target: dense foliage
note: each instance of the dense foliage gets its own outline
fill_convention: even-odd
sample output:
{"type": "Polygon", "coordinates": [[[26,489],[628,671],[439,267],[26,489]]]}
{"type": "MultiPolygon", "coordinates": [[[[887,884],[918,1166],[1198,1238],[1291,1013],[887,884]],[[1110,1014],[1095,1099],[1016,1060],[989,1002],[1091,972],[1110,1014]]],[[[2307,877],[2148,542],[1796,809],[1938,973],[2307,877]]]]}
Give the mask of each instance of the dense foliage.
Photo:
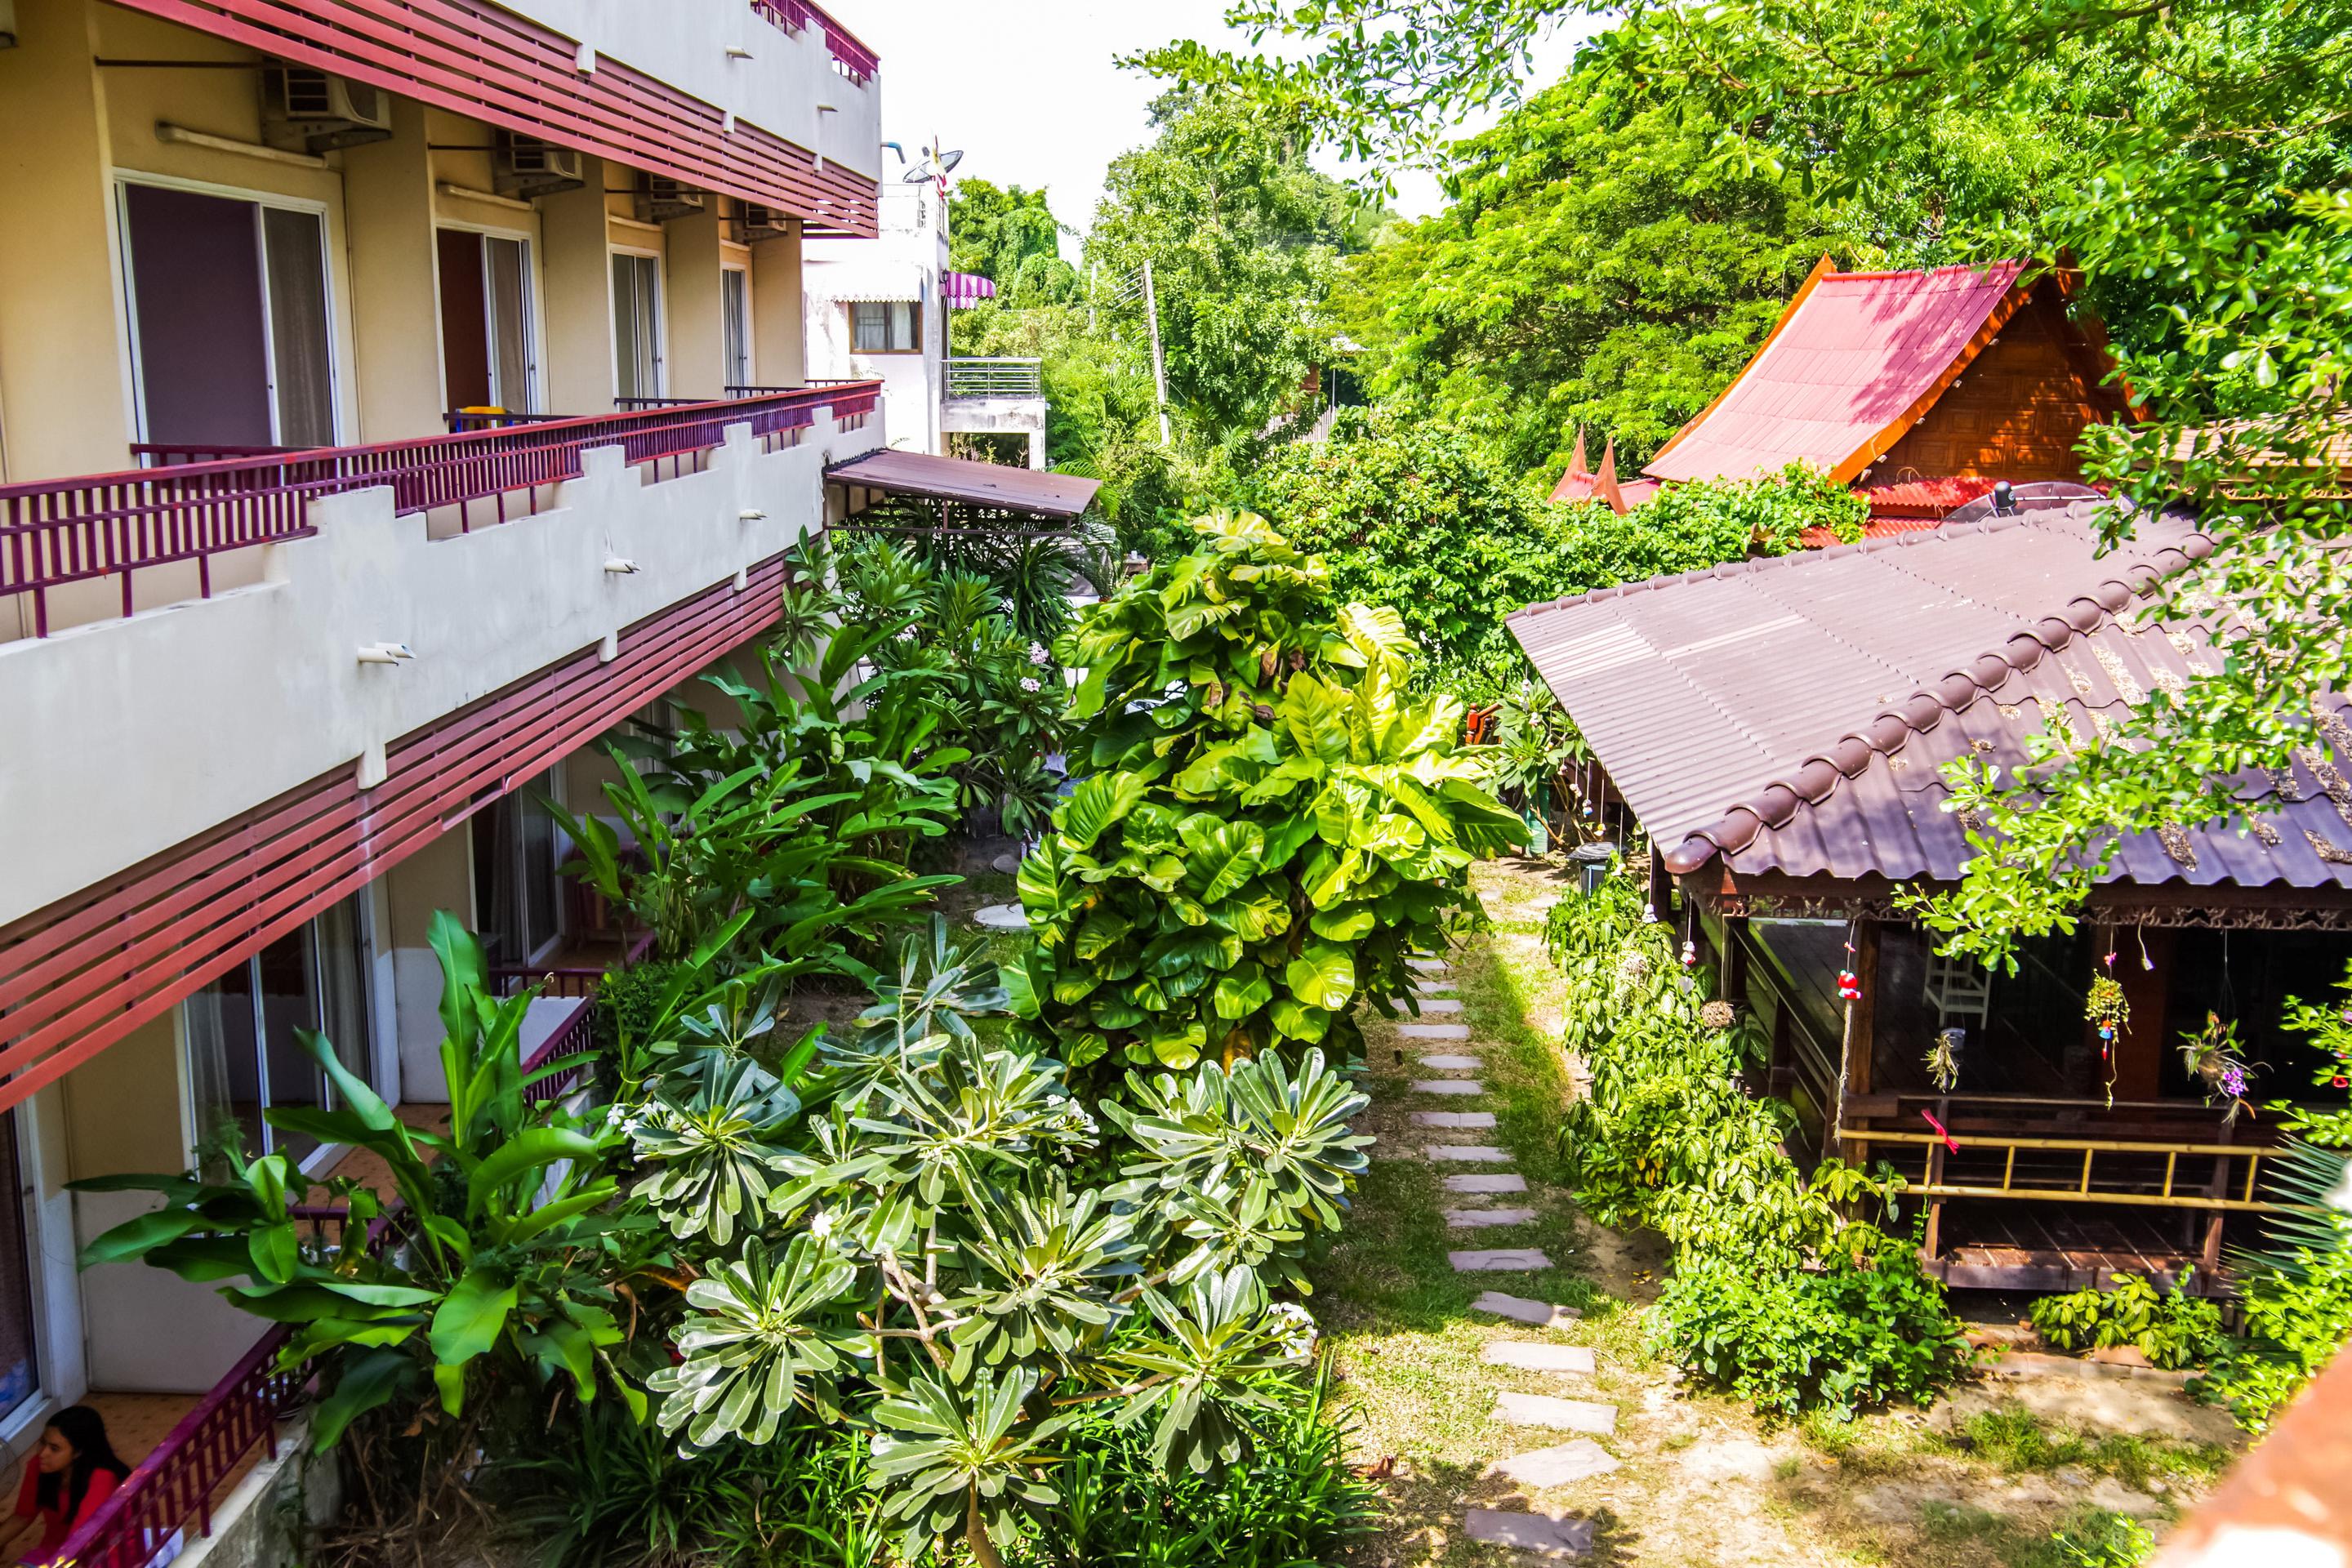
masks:
{"type": "Polygon", "coordinates": [[[1008,973],[1018,1011],[1049,1037],[1074,1070],[1097,1061],[1183,1070],[1202,1058],[1293,1057],[1318,1043],[1352,1055],[1360,1010],[1391,1016],[1410,988],[1409,955],[1438,950],[1469,907],[1466,866],[1520,840],[1523,826],[1493,801],[1479,758],[1461,749],[1462,709],[1452,698],[1410,696],[1410,642],[1393,611],[1334,601],[1322,563],[1297,552],[1261,519],[1246,515],[1197,522],[1198,549],[1149,571],[1086,615],[1062,642],[1062,658],[1082,675],[1073,701],[1075,790],[1017,879],[1037,946],[1008,973]]]}
{"type": "MultiPolygon", "coordinates": [[[[2266,1427],[2278,1409],[2352,1341],[2352,1216],[2344,1206],[2347,1164],[2352,1163],[2352,1110],[2319,1110],[2282,1103],[2270,1108],[2289,1138],[2285,1159],[2270,1166],[2272,1197],[2296,1209],[2270,1247],[2235,1260],[2243,1306],[2244,1339],[2223,1343],[2200,1391],[2229,1405],[2240,1423],[2255,1431],[2266,1427]]],[[[2284,1026],[2306,1037],[2323,1058],[2313,1073],[2318,1087],[2340,1092],[2352,1073],[2352,964],[2332,999],[2315,1004],[2290,998],[2284,1026]]]]}
{"type": "Polygon", "coordinates": [[[2047,1343],[2061,1351],[2127,1347],[2138,1350],[2152,1366],[2170,1370],[2202,1364],[2223,1348],[2220,1308],[2211,1302],[2187,1296],[2178,1284],[2168,1295],[2136,1275],[2116,1275],[2110,1289],[2090,1289],[2037,1299],[2028,1311],[2034,1329],[2047,1343]]]}
{"type": "Polygon", "coordinates": [[[1739,1079],[1750,1032],[1705,1008],[1712,977],[1679,963],[1664,922],[1643,920],[1643,892],[1621,875],[1587,898],[1564,899],[1547,920],[1547,942],[1568,980],[1563,1041],[1591,1072],[1591,1089],[1572,1108],[1564,1142],[1576,1167],[1580,1201],[1602,1224],[1647,1224],[1673,1243],[1675,1262],[1651,1325],[1659,1350],[1696,1374],[1780,1415],[1820,1408],[1839,1416],[1889,1401],[1927,1399],[1966,1366],[1965,1342],[1937,1285],[1920,1275],[1911,1240],[1850,1214],[1894,1215],[1902,1183],[1889,1167],[1870,1173],[1828,1160],[1805,1182],[1782,1148],[1790,1114],[1780,1102],[1749,1095],[1739,1079]]]}
{"type": "MultiPolygon", "coordinates": [[[[1051,213],[1045,188],[998,187],[988,181],[968,177],[954,183],[949,200],[950,262],[953,269],[986,277],[997,285],[999,300],[1016,308],[1066,301],[1076,294],[1079,284],[1075,270],[1058,254],[1063,229],[1051,213]]],[[[950,321],[951,334],[961,325],[960,319],[950,321]]]]}
{"type": "Polygon", "coordinates": [[[1326,442],[1291,445],[1271,453],[1246,487],[1252,506],[1284,521],[1287,538],[1326,561],[1334,590],[1344,597],[1392,605],[1427,657],[1489,681],[1512,678],[1527,668],[1504,621],[1529,603],[1794,548],[1810,527],[1858,538],[1866,508],[1846,489],[1801,468],[1753,483],[1677,486],[1622,517],[1601,504],[1551,504],[1499,471],[1473,441],[1428,418],[1384,413],[1341,417],[1326,442]]]}
{"type": "MultiPolygon", "coordinates": [[[[2312,700],[2352,682],[2352,561],[2327,546],[2352,518],[2331,446],[2350,416],[2345,322],[2352,287],[2352,125],[2343,113],[2342,40],[2352,33],[2347,0],[2196,0],[2155,8],[2131,0],[1910,0],[1866,8],[1733,0],[1722,5],[1644,4],[1593,44],[1589,69],[1636,105],[1720,125],[1710,167],[1791,175],[1810,184],[1816,207],[1894,222],[1947,258],[2067,257],[2110,327],[2120,372],[2151,419],[2089,432],[2086,469],[2147,510],[2185,497],[2199,508],[2221,545],[2202,585],[2225,600],[2283,608],[2231,633],[2218,670],[2179,693],[2156,692],[2091,746],[2050,746],[2022,781],[1962,758],[1951,767],[1963,806],[1984,821],[1964,882],[1917,905],[1949,951],[2006,961],[2018,937],[2069,928],[2116,834],[2199,825],[2242,809],[2232,791],[2210,786],[2252,766],[2279,767],[2319,732],[2312,700]],[[2009,163],[2000,155],[2039,136],[2059,154],[2009,163]],[[1993,155],[1996,181],[1969,180],[1970,145],[1993,155]],[[2022,180],[2031,200],[1997,199],[2007,180],[2022,180]]],[[[1260,37],[1277,30],[1306,45],[1304,58],[1235,59],[1188,43],[1150,61],[1192,84],[1240,87],[1359,154],[1423,155],[1463,108],[1511,97],[1530,40],[1586,6],[1581,0],[1238,0],[1229,15],[1260,37]]],[[[2198,595],[2181,595],[2166,610],[2175,624],[2196,616],[2198,595]]]]}

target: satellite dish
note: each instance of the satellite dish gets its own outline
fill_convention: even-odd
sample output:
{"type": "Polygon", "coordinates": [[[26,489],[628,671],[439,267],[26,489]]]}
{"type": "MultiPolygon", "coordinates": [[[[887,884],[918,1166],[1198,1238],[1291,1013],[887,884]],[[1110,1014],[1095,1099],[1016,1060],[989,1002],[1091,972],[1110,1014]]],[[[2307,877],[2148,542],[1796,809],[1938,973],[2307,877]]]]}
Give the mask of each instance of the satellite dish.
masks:
{"type": "Polygon", "coordinates": [[[908,170],[902,177],[902,182],[910,184],[919,184],[928,183],[935,176],[931,165],[927,161],[908,170]]]}
{"type": "Polygon", "coordinates": [[[952,172],[958,165],[965,155],[963,150],[951,150],[938,155],[940,173],[943,174],[952,172]]]}

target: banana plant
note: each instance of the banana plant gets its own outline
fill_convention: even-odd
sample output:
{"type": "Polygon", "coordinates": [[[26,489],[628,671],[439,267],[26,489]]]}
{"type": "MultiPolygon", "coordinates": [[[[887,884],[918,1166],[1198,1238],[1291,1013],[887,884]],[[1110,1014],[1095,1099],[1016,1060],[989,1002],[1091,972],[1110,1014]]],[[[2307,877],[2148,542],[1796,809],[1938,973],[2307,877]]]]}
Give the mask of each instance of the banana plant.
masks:
{"type": "Polygon", "coordinates": [[[276,1107],[265,1116],[278,1129],[372,1152],[390,1174],[393,1202],[347,1178],[312,1184],[278,1155],[228,1154],[228,1179],[213,1183],[188,1176],[121,1176],[76,1183],[79,1190],[154,1192],[163,1206],[103,1233],[81,1251],[83,1267],[141,1259],[192,1280],[219,1284],[231,1304],[293,1330],[280,1363],[289,1370],[317,1360],[326,1390],[313,1428],[319,1447],[331,1447],[353,1420],[387,1405],[432,1407],[456,1417],[476,1398],[564,1381],[583,1402],[612,1382],[634,1405],[643,1399],[614,1368],[610,1354],[622,1339],[612,1283],[659,1247],[651,1226],[602,1212],[620,1190],[604,1168],[620,1135],[531,1094],[539,1075],[520,1071],[517,1039],[533,994],[499,999],[487,989],[482,949],[452,916],[436,911],[429,933],[444,975],[442,1060],[451,1102],[446,1133],[405,1125],[317,1033],[298,1036],[333,1089],[333,1108],[276,1107]],[[313,1190],[346,1211],[338,1238],[318,1240],[299,1210],[313,1190]]]}
{"type": "Polygon", "coordinates": [[[1410,957],[1443,947],[1471,911],[1466,867],[1524,840],[1524,823],[1494,798],[1490,754],[1461,744],[1463,709],[1453,697],[1411,695],[1412,644],[1392,609],[1332,603],[1320,561],[1298,554],[1263,520],[1247,515],[1196,521],[1198,549],[1130,582],[1065,634],[1059,656],[1087,671],[1073,697],[1074,750],[1088,768],[1016,879],[1036,945],[1004,973],[1016,1009],[1080,1078],[1097,1061],[1183,1071],[1206,1056],[1223,1061],[1326,1044],[1345,1054],[1359,1043],[1356,1016],[1412,1009],[1410,957]]]}

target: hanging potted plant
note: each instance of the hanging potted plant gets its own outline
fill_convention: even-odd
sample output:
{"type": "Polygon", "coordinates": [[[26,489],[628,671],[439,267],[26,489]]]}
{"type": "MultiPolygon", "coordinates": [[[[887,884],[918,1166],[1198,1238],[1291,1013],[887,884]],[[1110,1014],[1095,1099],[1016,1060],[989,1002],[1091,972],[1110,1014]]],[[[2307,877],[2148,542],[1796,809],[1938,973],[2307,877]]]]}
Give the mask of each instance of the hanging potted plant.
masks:
{"type": "Polygon", "coordinates": [[[2242,1055],[2242,1046],[2236,1037],[2234,1021],[2225,1022],[2210,1010],[2203,1028],[2183,1033],[2181,1051],[2185,1066],[2202,1087],[2205,1103],[2210,1107],[2218,1096],[2230,1101],[2223,1126],[2231,1125],[2245,1104],[2244,1096],[2252,1067],[2242,1055]]]}
{"type": "Polygon", "coordinates": [[[1938,1032],[1923,1059],[1928,1074],[1940,1094],[1949,1094],[1957,1085],[1959,1069],[1959,1056],[1966,1043],[1966,1030],[1953,1026],[1938,1032]]]}

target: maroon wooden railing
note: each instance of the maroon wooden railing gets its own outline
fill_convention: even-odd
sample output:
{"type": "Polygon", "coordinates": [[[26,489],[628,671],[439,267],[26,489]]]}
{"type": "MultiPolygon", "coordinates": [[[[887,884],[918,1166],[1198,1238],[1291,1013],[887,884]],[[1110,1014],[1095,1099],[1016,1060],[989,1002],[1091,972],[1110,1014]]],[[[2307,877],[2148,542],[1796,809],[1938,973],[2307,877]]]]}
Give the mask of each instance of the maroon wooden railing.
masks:
{"type": "MultiPolygon", "coordinates": [[[[311,1366],[281,1371],[276,1363],[291,1331],[274,1326],[136,1467],[98,1512],[66,1542],[54,1561],[76,1568],[143,1568],[193,1521],[202,1536],[211,1532],[213,1494],[258,1441],[274,1459],[278,1446],[277,1426],[301,1400],[315,1373],[311,1366]]],[[[520,1064],[526,1075],[566,1058],[584,1058],[594,1047],[594,990],[592,983],[566,1020],[520,1064]]],[[[320,1242],[342,1243],[349,1211],[334,1205],[291,1205],[289,1212],[320,1242]]],[[[559,1099],[573,1090],[585,1062],[535,1086],[540,1099],[559,1099]]],[[[398,1221],[401,1206],[394,1199],[368,1229],[371,1251],[383,1245],[398,1221]]],[[[619,962],[624,968],[639,962],[651,948],[651,932],[632,941],[619,962]]]]}
{"type": "Polygon", "coordinates": [[[308,504],[315,497],[388,486],[400,514],[457,508],[461,531],[471,531],[473,504],[489,502],[499,521],[536,510],[538,488],[579,477],[586,449],[618,445],[631,465],[682,459],[722,445],[727,426],[744,422],[763,443],[811,424],[820,405],[849,417],[873,409],[877,383],[866,383],[864,393],[820,387],[651,410],[469,430],[400,443],[315,449],[207,462],[178,462],[122,472],[0,486],[0,598],[30,594],[37,637],[48,635],[47,593],[71,583],[119,576],[123,615],[132,614],[135,572],[191,560],[197,564],[199,595],[209,597],[211,556],[312,534],[308,504]]]}
{"type": "Polygon", "coordinates": [[[65,1542],[52,1561],[79,1568],[142,1568],[194,1521],[201,1534],[211,1533],[213,1494],[258,1441],[277,1456],[277,1423],[297,1403],[311,1375],[310,1367],[282,1372],[276,1363],[290,1331],[283,1326],[272,1328],[137,1466],[95,1514],[65,1542]]]}
{"type": "Polygon", "coordinates": [[[817,5],[806,0],[750,0],[754,13],[788,33],[804,30],[813,21],[821,26],[827,40],[828,51],[839,74],[861,85],[872,79],[878,70],[878,57],[817,5]]]}

